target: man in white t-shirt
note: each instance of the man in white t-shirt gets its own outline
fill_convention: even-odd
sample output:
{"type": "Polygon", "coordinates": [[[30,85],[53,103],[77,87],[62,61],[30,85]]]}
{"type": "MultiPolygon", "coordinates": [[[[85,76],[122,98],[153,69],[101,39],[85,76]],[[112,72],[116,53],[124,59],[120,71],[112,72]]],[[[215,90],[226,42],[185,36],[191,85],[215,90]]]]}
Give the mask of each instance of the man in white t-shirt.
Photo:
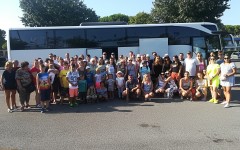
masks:
{"type": "Polygon", "coordinates": [[[190,78],[194,79],[198,71],[197,68],[198,70],[198,63],[196,59],[192,58],[192,53],[190,50],[187,54],[187,57],[184,61],[185,67],[185,71],[188,71],[189,73],[190,78]]]}

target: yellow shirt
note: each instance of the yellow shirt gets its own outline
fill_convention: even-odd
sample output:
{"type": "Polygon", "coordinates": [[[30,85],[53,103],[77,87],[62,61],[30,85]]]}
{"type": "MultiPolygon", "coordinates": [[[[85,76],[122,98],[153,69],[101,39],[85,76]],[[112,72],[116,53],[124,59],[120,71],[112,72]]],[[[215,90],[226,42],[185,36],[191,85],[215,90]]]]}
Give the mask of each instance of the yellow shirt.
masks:
{"type": "Polygon", "coordinates": [[[66,78],[67,72],[68,74],[69,70],[64,70],[64,69],[60,71],[59,75],[61,86],[63,86],[65,88],[69,88],[69,84],[66,78]]]}
{"type": "Polygon", "coordinates": [[[220,65],[216,64],[209,64],[207,67],[207,74],[209,77],[213,77],[214,75],[214,77],[210,82],[208,79],[208,84],[209,86],[213,86],[218,87],[220,82],[219,77],[219,75],[217,75],[218,70],[220,69],[220,65]]]}

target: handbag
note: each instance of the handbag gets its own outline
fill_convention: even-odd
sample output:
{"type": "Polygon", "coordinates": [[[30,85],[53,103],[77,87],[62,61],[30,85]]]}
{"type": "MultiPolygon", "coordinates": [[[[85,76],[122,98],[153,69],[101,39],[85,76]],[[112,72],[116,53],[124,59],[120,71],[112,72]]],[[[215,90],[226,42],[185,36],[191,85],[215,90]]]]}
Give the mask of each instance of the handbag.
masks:
{"type": "Polygon", "coordinates": [[[23,87],[26,89],[26,92],[31,93],[36,90],[36,88],[33,82],[32,82],[28,85],[23,87]]]}

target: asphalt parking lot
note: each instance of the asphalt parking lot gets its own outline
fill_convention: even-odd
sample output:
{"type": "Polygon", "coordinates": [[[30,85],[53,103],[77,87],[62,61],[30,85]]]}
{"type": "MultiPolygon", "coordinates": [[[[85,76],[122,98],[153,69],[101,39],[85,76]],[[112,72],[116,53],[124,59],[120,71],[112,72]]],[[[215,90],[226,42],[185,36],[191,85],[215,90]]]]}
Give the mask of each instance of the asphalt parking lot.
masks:
{"type": "MultiPolygon", "coordinates": [[[[153,99],[152,102],[134,101],[127,103],[121,100],[116,100],[94,104],[82,104],[77,107],[71,108],[67,105],[51,105],[53,110],[42,115],[39,109],[33,107],[23,112],[18,112],[8,113],[6,105],[4,101],[4,96],[2,92],[0,94],[0,136],[0,150],[8,150],[12,149],[17,150],[23,150],[28,149],[41,150],[58,149],[56,150],[89,149],[127,149],[182,149],[184,150],[189,149],[239,149],[240,143],[240,109],[239,86],[233,89],[233,101],[231,108],[225,109],[219,104],[213,104],[206,102],[196,102],[182,101],[178,99],[153,99]]],[[[32,93],[31,103],[34,104],[33,95],[32,93]]]]}

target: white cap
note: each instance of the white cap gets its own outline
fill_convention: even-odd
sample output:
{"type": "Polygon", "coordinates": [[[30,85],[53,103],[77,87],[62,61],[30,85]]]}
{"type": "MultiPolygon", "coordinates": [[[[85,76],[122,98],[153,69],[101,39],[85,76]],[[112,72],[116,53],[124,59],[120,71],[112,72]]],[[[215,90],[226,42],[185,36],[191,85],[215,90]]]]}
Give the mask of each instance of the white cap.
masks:
{"type": "Polygon", "coordinates": [[[90,67],[88,66],[86,66],[86,69],[90,69],[90,67]]]}
{"type": "Polygon", "coordinates": [[[120,71],[118,71],[117,74],[124,74],[120,71]]]}
{"type": "Polygon", "coordinates": [[[146,54],[146,57],[150,57],[150,55],[148,54],[146,54]]]}
{"type": "Polygon", "coordinates": [[[87,60],[85,59],[82,60],[87,62],[87,60]]]}
{"type": "Polygon", "coordinates": [[[164,57],[168,57],[170,55],[166,54],[165,53],[164,57]]]}
{"type": "Polygon", "coordinates": [[[137,57],[141,57],[140,54],[137,54],[137,57]]]}

